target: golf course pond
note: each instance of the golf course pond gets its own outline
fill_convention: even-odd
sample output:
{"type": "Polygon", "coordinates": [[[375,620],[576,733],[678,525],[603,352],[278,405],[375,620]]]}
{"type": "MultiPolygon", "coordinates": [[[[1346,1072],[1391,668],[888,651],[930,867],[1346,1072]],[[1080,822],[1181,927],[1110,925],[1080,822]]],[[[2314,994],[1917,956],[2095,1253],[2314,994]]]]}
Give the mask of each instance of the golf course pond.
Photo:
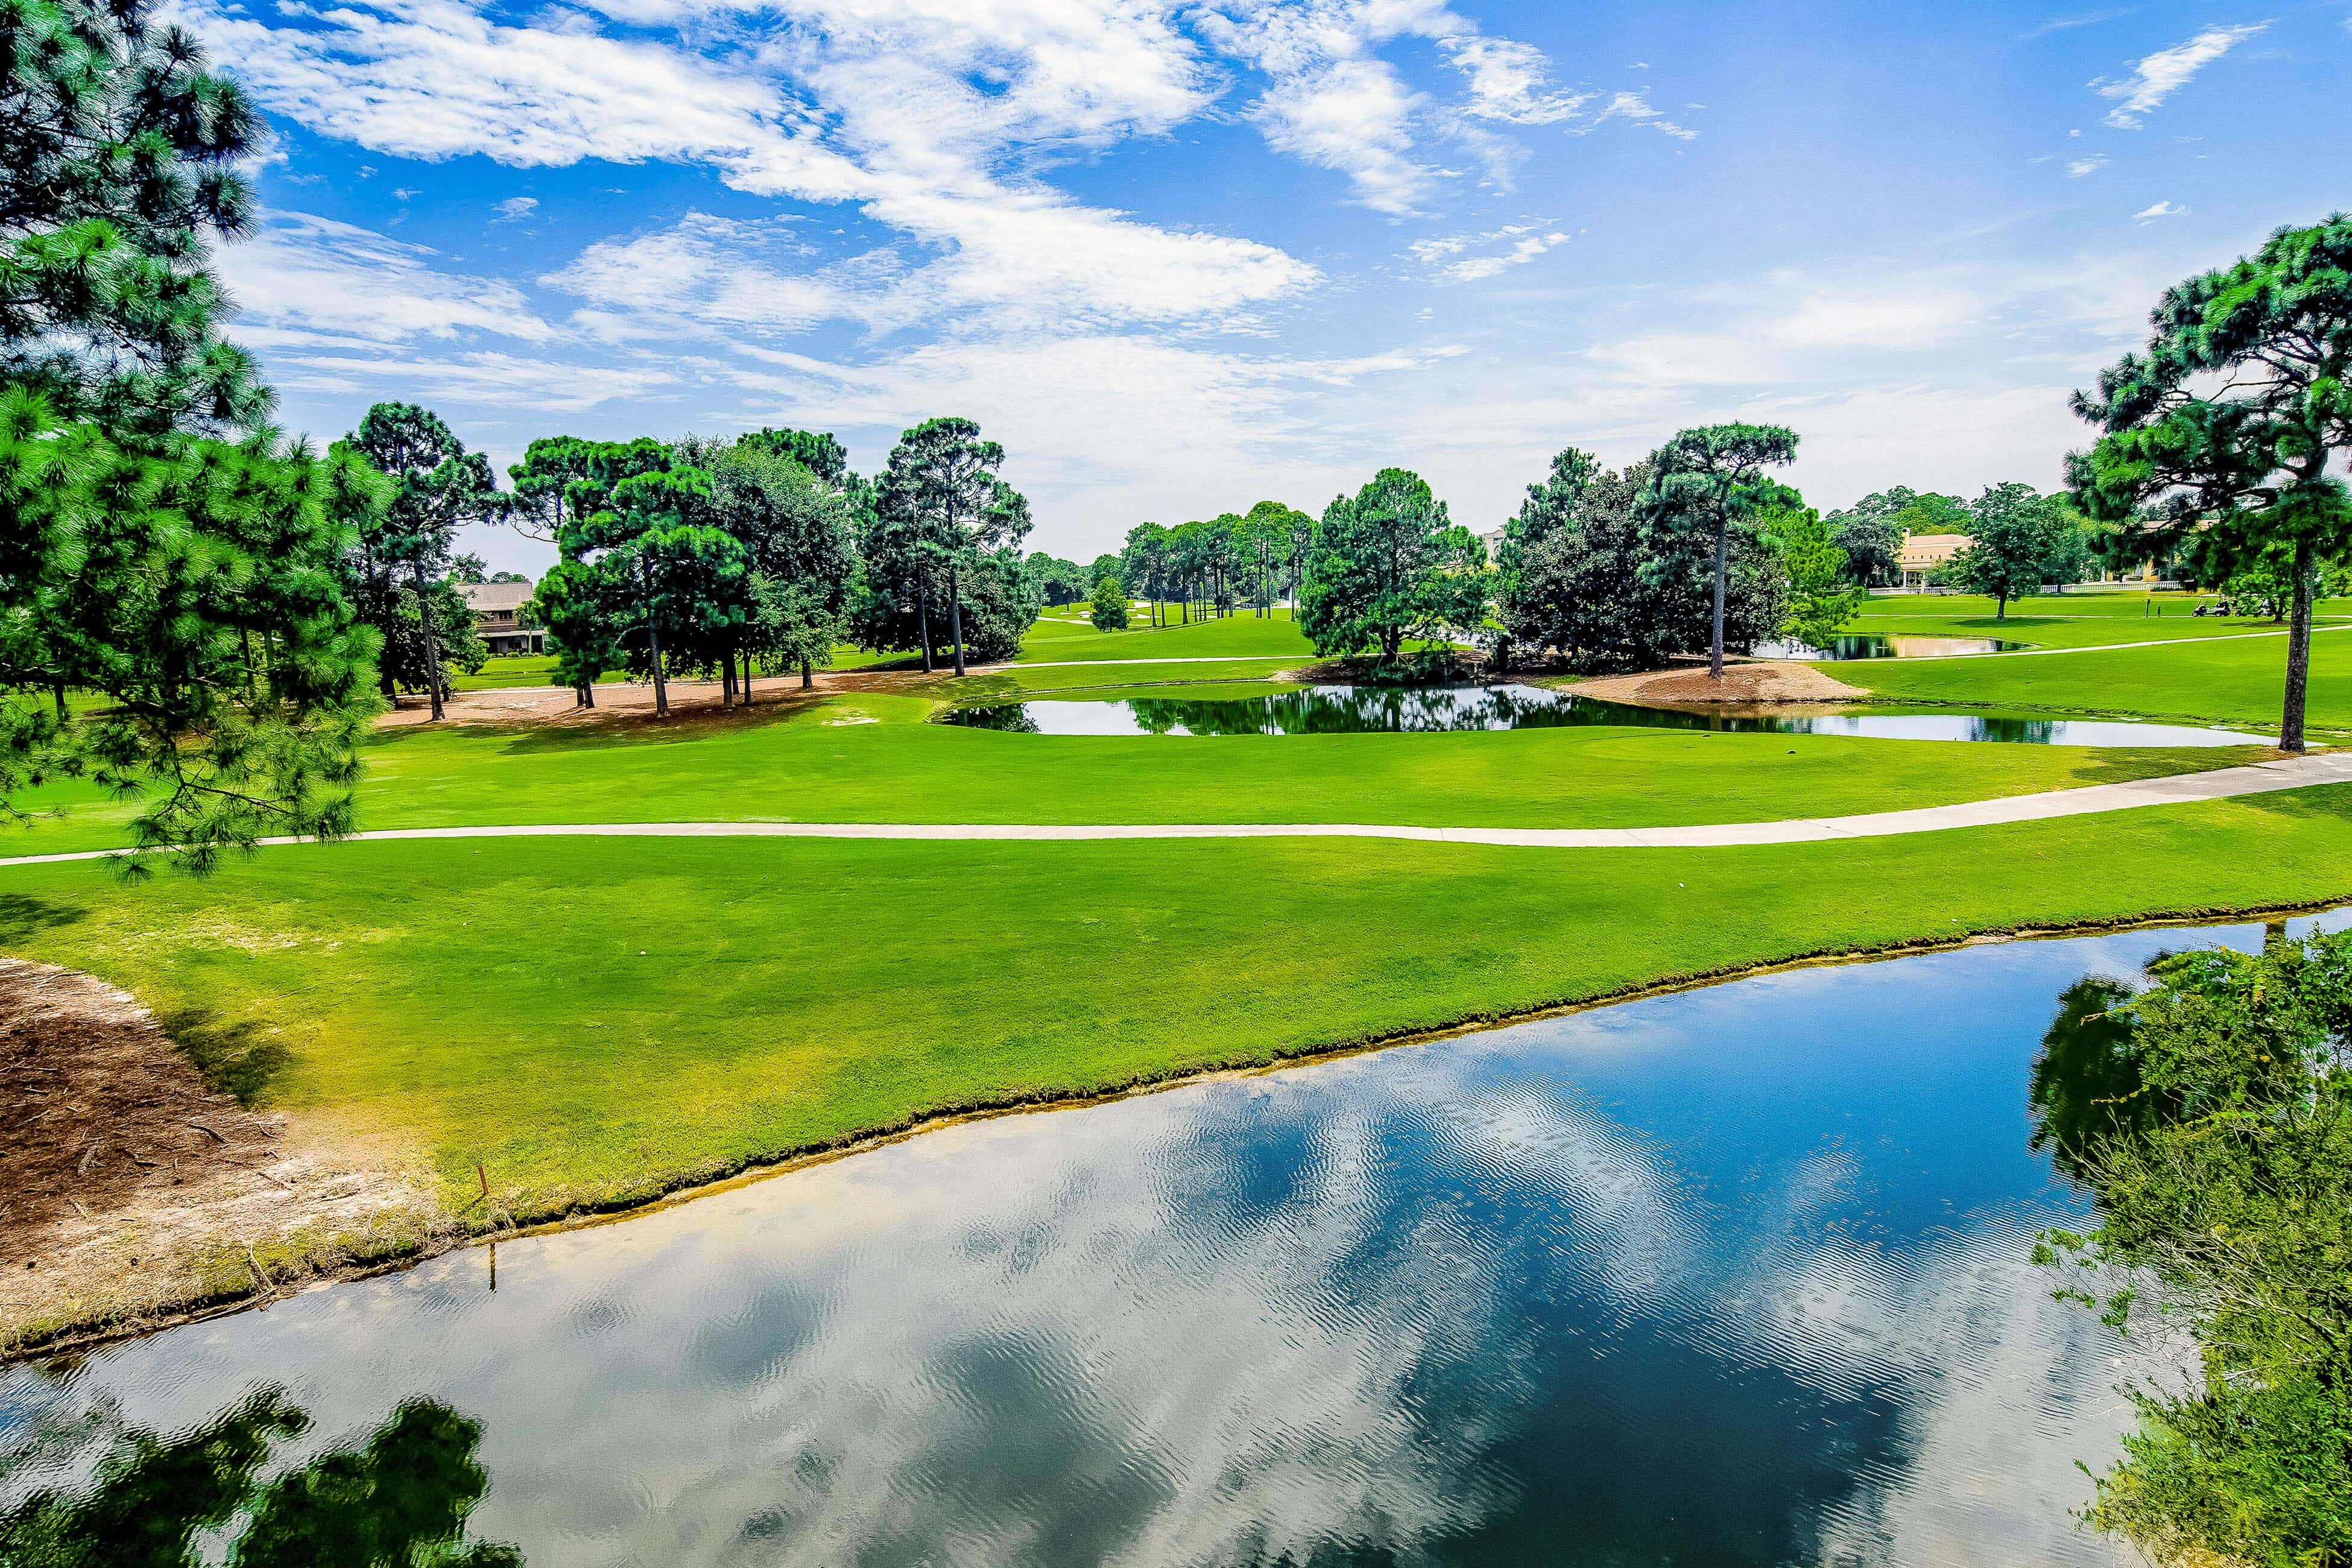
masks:
{"type": "Polygon", "coordinates": [[[1926,658],[1963,657],[2012,651],[2031,646],[2022,642],[1978,637],[1891,634],[1854,634],[1833,637],[1823,646],[1813,646],[1791,638],[1759,645],[1756,650],[1759,657],[1812,661],[1840,661],[1889,658],[1926,658]]]}
{"type": "Polygon", "coordinates": [[[2204,726],[2013,714],[1873,708],[1851,712],[1757,713],[1751,706],[1730,711],[1639,706],[1583,697],[1570,689],[1519,684],[1411,687],[1330,684],[1244,695],[1035,700],[952,709],[940,722],[1010,732],[1080,736],[1210,736],[1431,732],[1575,727],[1633,727],[1746,732],[1853,735],[1895,739],[2105,746],[2224,746],[2271,743],[2261,734],[2204,726]]]}
{"type": "MultiPolygon", "coordinates": [[[[611,1224],[514,1240],[88,1352],[0,1369],[0,1518],[37,1492],[87,1493],[107,1454],[205,1432],[185,1469],[108,1468],[126,1508],[170,1509],[209,1474],[226,1507],[296,1466],[320,1476],[322,1519],[470,1520],[468,1536],[562,1568],[629,1564],[1868,1563],[2111,1563],[2125,1555],[2072,1519],[2132,1417],[2116,1386],[2147,1364],[2029,1260],[2037,1231],[2083,1219],[2085,1201],[2032,1144],[2036,1059],[2070,990],[2193,943],[2259,944],[2261,924],[2002,943],[1777,973],[1261,1074],[1227,1076],[1090,1107],[966,1122],[611,1224]]],[[[2063,1094],[2063,1047],[2040,1087],[2063,1094]]]]}

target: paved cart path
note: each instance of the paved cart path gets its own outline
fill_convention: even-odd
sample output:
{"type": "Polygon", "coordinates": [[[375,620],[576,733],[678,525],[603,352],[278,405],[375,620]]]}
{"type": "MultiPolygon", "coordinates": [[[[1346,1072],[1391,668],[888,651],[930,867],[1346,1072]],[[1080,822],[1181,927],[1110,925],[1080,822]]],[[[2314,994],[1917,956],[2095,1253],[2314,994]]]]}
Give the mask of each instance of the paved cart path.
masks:
{"type": "MultiPolygon", "coordinates": [[[[1697,847],[1823,842],[1986,826],[2243,796],[2352,782],[2352,749],[2212,771],[1935,806],[1853,816],[1753,822],[1613,828],[1448,827],[1360,824],[1104,825],[820,823],[773,821],[565,824],[455,826],[369,831],[350,836],[361,840],[545,837],[775,837],[943,841],[1066,841],[1332,837],[1390,839],[1549,848],[1697,847]]],[[[121,849],[0,858],[0,868],[107,858],[121,849]]],[[[306,842],[284,837],[261,839],[271,847],[306,842]]]]}

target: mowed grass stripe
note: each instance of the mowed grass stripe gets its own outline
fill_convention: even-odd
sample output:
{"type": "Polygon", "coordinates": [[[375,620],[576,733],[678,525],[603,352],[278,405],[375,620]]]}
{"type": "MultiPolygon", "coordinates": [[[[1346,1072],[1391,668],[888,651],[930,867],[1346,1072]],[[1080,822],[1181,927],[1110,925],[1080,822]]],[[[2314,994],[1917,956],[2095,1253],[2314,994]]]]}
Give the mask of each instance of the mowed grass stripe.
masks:
{"type": "Polygon", "coordinates": [[[1598,851],[1570,863],[1544,851],[1369,842],[928,844],[756,840],[373,842],[260,858],[201,882],[170,877],[123,887],[89,864],[11,869],[0,917],[11,952],[95,972],[182,1021],[188,1044],[267,1105],[414,1143],[438,1170],[455,1205],[483,1163],[503,1205],[522,1215],[632,1200],[752,1162],[959,1108],[1066,1095],[1452,1025],[1731,967],[1999,929],[2352,898],[2352,792],[2336,788],[1919,838],[1759,848],[1598,851]]]}

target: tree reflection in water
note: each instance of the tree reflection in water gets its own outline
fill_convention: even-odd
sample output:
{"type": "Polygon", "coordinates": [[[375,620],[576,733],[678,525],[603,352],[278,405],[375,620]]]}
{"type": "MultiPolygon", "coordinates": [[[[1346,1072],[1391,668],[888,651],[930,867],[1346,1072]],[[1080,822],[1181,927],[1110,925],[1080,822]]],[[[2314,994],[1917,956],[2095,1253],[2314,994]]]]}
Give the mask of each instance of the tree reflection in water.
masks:
{"type": "MultiPolygon", "coordinates": [[[[310,1421],[278,1387],[262,1387],[203,1426],[172,1437],[139,1427],[119,1427],[89,1489],[76,1492],[38,1491],[0,1516],[0,1568],[190,1568],[216,1558],[206,1546],[226,1533],[231,1568],[519,1568],[524,1558],[512,1547],[462,1540],[469,1514],[488,1489],[488,1475],[475,1458],[482,1426],[444,1404],[421,1398],[405,1402],[361,1446],[331,1448],[270,1480],[257,1479],[274,1444],[302,1435],[310,1421]]],[[[70,1435],[56,1435],[27,1453],[0,1458],[0,1473],[47,1447],[78,1446],[70,1435]]]]}

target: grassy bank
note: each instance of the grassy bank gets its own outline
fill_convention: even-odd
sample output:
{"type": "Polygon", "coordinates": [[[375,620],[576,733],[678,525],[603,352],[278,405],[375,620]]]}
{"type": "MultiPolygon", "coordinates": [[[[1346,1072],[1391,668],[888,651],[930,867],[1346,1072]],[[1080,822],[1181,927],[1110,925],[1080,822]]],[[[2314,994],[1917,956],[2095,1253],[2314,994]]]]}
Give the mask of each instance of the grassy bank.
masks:
{"type": "Polygon", "coordinates": [[[628,1201],[744,1164],[957,1108],[1020,1102],[1341,1046],[1811,953],[1875,948],[1975,931],[2352,897],[2352,792],[2323,790],[2007,828],[1828,845],[1738,849],[1563,852],[1360,843],[940,845],[758,841],[373,843],[273,850],[201,884],[174,878],[123,888],[89,864],[9,869],[0,940],[9,952],[93,972],[183,1020],[184,1045],[253,1103],[410,1142],[428,1156],[455,1207],[483,1163],[499,1204],[519,1217],[628,1201]]]}
{"type": "MultiPolygon", "coordinates": [[[[2283,696],[2285,639],[2275,635],[2228,638],[2182,638],[2154,647],[2091,648],[2064,654],[1943,659],[1853,661],[1822,668],[1881,698],[1911,701],[2102,712],[2278,728],[2283,696]]],[[[2306,721],[2315,728],[2352,731],[2352,630],[2315,633],[2306,721]]]]}
{"type": "MultiPolygon", "coordinates": [[[[2265,753],[2256,747],[2105,749],[1612,728],[1449,733],[1202,737],[1065,737],[1007,733],[927,722],[934,705],[922,697],[859,693],[781,699],[759,710],[658,726],[403,729],[381,733],[368,745],[359,817],[365,828],[513,824],[771,819],[969,823],[1351,822],[1433,826],[1621,826],[1862,813],[2077,786],[2242,763],[2265,753]]],[[[0,837],[0,856],[114,847],[131,808],[68,784],[26,802],[58,814],[0,837]]],[[[994,677],[956,684],[960,695],[1024,695],[994,677]]]]}

